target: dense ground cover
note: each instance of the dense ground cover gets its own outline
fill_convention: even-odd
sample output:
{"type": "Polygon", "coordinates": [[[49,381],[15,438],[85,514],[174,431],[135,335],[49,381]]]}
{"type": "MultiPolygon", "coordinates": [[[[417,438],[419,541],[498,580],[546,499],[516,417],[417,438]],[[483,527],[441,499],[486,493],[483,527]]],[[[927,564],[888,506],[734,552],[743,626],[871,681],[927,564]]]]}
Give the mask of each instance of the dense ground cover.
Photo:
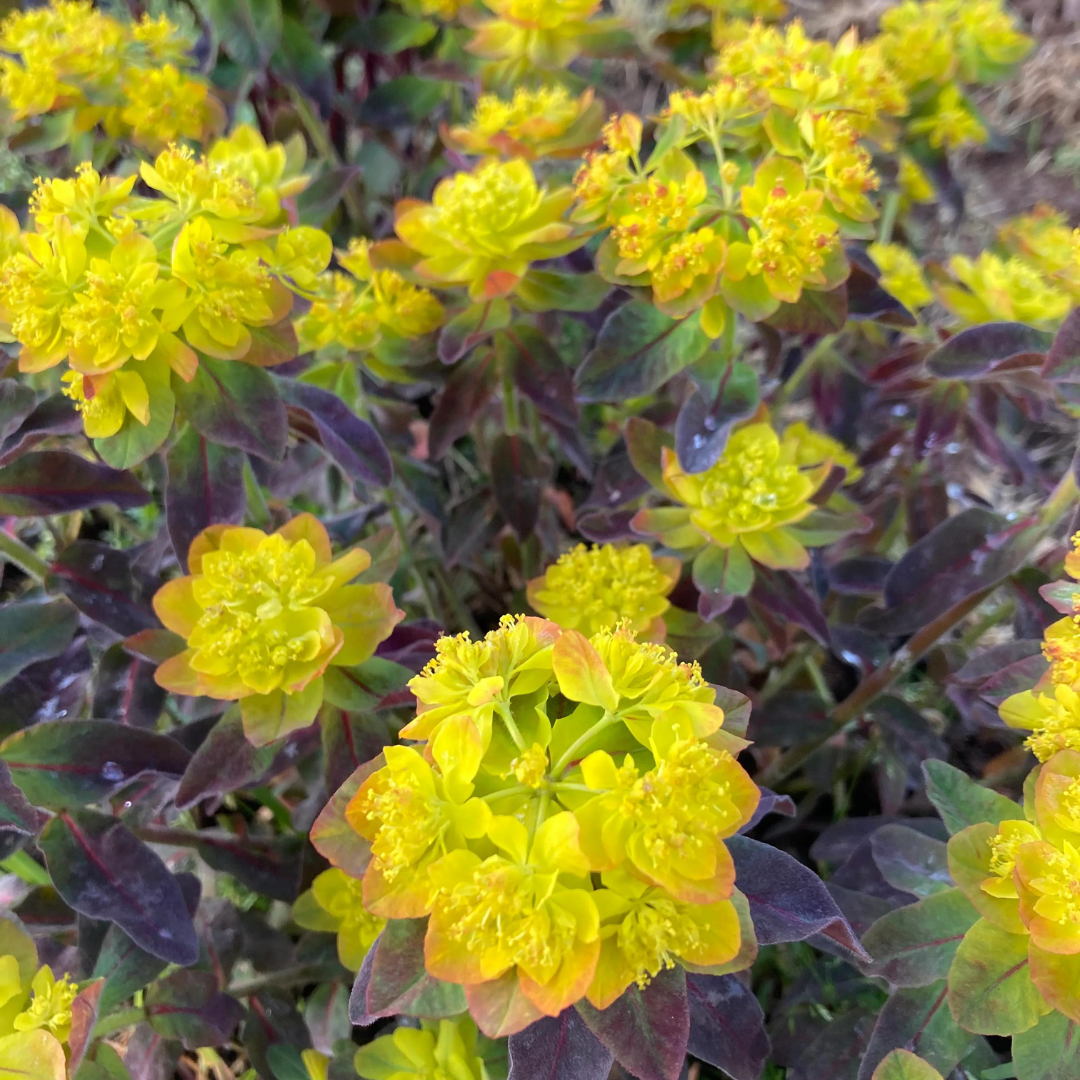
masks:
{"type": "Polygon", "coordinates": [[[11,9],[0,27],[0,590],[0,1080],[606,1080],[758,1080],[1066,1080],[1080,1076],[1080,529],[1074,431],[1080,399],[1080,236],[1075,217],[1072,10],[987,0],[904,0],[857,9],[767,0],[673,0],[668,5],[590,0],[317,0],[213,0],[135,5],[59,1],[11,9]]]}

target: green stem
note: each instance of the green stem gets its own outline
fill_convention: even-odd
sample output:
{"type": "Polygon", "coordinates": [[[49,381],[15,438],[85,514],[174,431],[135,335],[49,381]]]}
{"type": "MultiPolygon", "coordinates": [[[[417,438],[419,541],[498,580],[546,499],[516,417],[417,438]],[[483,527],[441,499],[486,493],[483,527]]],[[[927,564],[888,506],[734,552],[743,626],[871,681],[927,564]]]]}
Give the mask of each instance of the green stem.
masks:
{"type": "Polygon", "coordinates": [[[36,554],[31,548],[16,537],[0,528],[0,555],[19,567],[28,575],[41,583],[50,572],[50,566],[36,554]]]}
{"type": "Polygon", "coordinates": [[[392,521],[402,545],[403,552],[407,558],[409,566],[420,587],[425,599],[429,616],[437,622],[443,622],[435,599],[426,576],[422,571],[415,556],[400,510],[391,492],[387,489],[385,497],[391,516],[392,521]]]}
{"type": "Polygon", "coordinates": [[[536,802],[536,809],[535,814],[532,818],[528,832],[530,847],[538,829],[546,818],[547,814],[547,810],[550,800],[550,791],[545,788],[540,791],[539,797],[536,802]]]}
{"type": "Polygon", "coordinates": [[[99,1019],[93,1030],[93,1038],[103,1038],[139,1023],[144,1020],[146,1015],[144,1009],[132,1007],[111,1014],[99,1019]]]}
{"type": "Polygon", "coordinates": [[[504,430],[507,435],[517,435],[520,430],[520,420],[516,390],[509,364],[504,364],[502,372],[502,392],[504,415],[504,430]]]}
{"type": "Polygon", "coordinates": [[[25,883],[35,886],[44,886],[51,885],[51,879],[46,869],[39,864],[25,851],[19,850],[0,862],[0,868],[19,877],[25,883]]]}
{"type": "Polygon", "coordinates": [[[894,227],[900,203],[900,191],[890,191],[885,198],[878,233],[878,239],[883,245],[891,242],[894,227]]]}
{"type": "Polygon", "coordinates": [[[570,762],[574,761],[577,753],[602,731],[621,720],[620,716],[616,713],[605,712],[602,718],[573,743],[564,753],[552,768],[551,775],[558,776],[562,774],[570,762]]]}
{"type": "Polygon", "coordinates": [[[236,997],[246,997],[268,988],[295,986],[335,978],[340,969],[337,965],[324,962],[296,966],[256,976],[246,981],[238,981],[227,986],[228,993],[236,997]]]}
{"type": "Polygon", "coordinates": [[[525,792],[532,790],[525,785],[516,785],[511,787],[487,794],[480,797],[482,801],[489,802],[498,800],[504,798],[512,797],[525,792]]]}
{"type": "Polygon", "coordinates": [[[476,638],[482,636],[479,627],[468,608],[463,602],[457,591],[453,586],[441,563],[433,560],[429,565],[440,587],[441,591],[454,614],[460,628],[467,630],[476,638]]]}
{"type": "Polygon", "coordinates": [[[526,748],[524,740],[519,730],[513,717],[509,703],[503,701],[495,702],[497,710],[518,750],[524,751],[526,748]]]}
{"type": "Polygon", "coordinates": [[[249,515],[257,526],[264,529],[271,524],[272,517],[261,486],[255,476],[249,459],[245,456],[243,468],[243,479],[249,515]]]}

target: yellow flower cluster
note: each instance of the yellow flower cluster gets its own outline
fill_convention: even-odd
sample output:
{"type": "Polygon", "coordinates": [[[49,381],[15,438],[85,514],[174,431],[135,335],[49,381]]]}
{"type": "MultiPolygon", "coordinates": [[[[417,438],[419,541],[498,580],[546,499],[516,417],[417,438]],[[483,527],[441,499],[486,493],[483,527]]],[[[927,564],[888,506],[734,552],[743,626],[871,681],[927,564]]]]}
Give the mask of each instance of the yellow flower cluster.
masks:
{"type": "Polygon", "coordinates": [[[176,139],[203,140],[223,125],[224,111],[204,80],[186,72],[195,63],[189,54],[195,41],[163,15],[155,19],[145,14],[135,23],[120,20],[94,7],[89,0],[51,0],[48,6],[10,13],[0,26],[0,99],[16,121],[62,110],[72,110],[75,130],[88,130],[100,122],[110,136],[128,138],[153,151],[176,139]]]}
{"type": "Polygon", "coordinates": [[[352,971],[358,971],[366,955],[385,926],[385,919],[369,914],[363,905],[361,882],[347,875],[339,869],[332,868],[317,875],[310,888],[299,897],[293,907],[293,920],[304,929],[336,933],[339,959],[343,966],[352,971]]]}
{"type": "Polygon", "coordinates": [[[661,460],[665,492],[678,506],[641,509],[632,522],[636,532],[657,537],[666,547],[694,552],[708,545],[730,550],[732,559],[752,560],[777,569],[804,569],[809,563],[809,554],[796,526],[815,510],[811,498],[824,482],[834,463],[853,462],[850,454],[832,440],[798,425],[780,437],[767,422],[754,422],[733,431],[722,455],[711,468],[695,475],[684,472],[674,452],[664,447],[661,460]]]}
{"type": "Polygon", "coordinates": [[[20,235],[12,214],[0,207],[0,229],[8,255],[0,265],[0,334],[20,344],[19,367],[22,372],[40,372],[68,360],[64,391],[78,403],[88,436],[106,441],[124,428],[143,427],[142,458],[154,450],[168,434],[174,405],[169,376],[192,380],[200,355],[259,364],[279,362],[289,354],[280,348],[267,352],[251,331],[266,328],[259,341],[271,339],[292,308],[293,297],[324,269],[332,255],[330,237],[316,228],[283,226],[282,200],[304,188],[303,143],[267,146],[257,132],[245,127],[215,145],[205,159],[173,144],[140,169],[139,176],[156,194],[150,199],[132,194],[137,177],[103,177],[88,163],[81,165],[73,179],[39,180],[31,201],[32,230],[20,235]]]}
{"type": "Polygon", "coordinates": [[[511,87],[535,72],[552,75],[560,73],[584,50],[593,36],[604,33],[618,24],[614,19],[594,19],[602,0],[482,0],[495,17],[480,21],[468,46],[469,51],[489,61],[483,70],[484,84],[511,87]]]}
{"type": "Polygon", "coordinates": [[[483,1080],[489,1080],[483,1060],[478,1053],[478,1033],[476,1025],[468,1016],[460,1018],[421,1022],[420,1028],[400,1027],[390,1034],[380,1036],[357,1051],[354,1061],[356,1072],[364,1080],[483,1080]]]}
{"type": "Polygon", "coordinates": [[[49,966],[39,966],[36,948],[31,937],[10,917],[0,918],[0,1065],[13,1075],[39,1077],[43,1080],[67,1080],[67,1065],[63,1044],[68,1040],[72,1025],[72,1003],[79,989],[65,976],[58,980],[49,966]]]}
{"type": "Polygon", "coordinates": [[[371,242],[354,238],[346,252],[338,254],[337,261],[347,273],[331,272],[320,276],[310,290],[311,308],[295,322],[300,351],[319,350],[375,353],[366,363],[373,367],[383,362],[382,373],[393,374],[393,358],[403,353],[405,344],[437,329],[444,322],[444,308],[431,292],[410,282],[395,269],[373,269],[370,254],[371,242]]]}
{"type": "Polygon", "coordinates": [[[583,997],[603,1009],[633,983],[641,984],[678,961],[705,966],[727,965],[739,954],[744,934],[735,904],[733,863],[723,841],[750,820],[759,791],[732,755],[746,744],[722,731],[723,713],[696,666],[683,664],[663,645],[643,643],[624,625],[587,636],[542,619],[506,616],[498,628],[475,642],[467,634],[439,639],[436,657],[410,684],[419,706],[400,736],[425,745],[386,747],[382,766],[369,774],[349,803],[344,818],[371,849],[361,893],[368,913],[389,919],[429,917],[424,957],[429,974],[464,986],[471,1015],[492,1038],[518,1031],[542,1015],[554,1016],[583,997]]]}
{"type": "Polygon", "coordinates": [[[867,251],[881,273],[880,285],[913,312],[918,311],[933,301],[934,297],[919,261],[909,249],[899,244],[876,242],[868,246],[867,251]]]}
{"type": "Polygon", "coordinates": [[[575,629],[586,635],[623,623],[640,636],[653,641],[663,641],[666,631],[662,615],[670,606],[667,596],[678,581],[682,569],[680,559],[669,556],[654,556],[646,545],[640,544],[619,548],[606,544],[589,548],[581,544],[563,555],[541,576],[530,581],[527,587],[528,602],[539,614],[566,629],[575,629]]]}
{"type": "Polygon", "coordinates": [[[349,584],[371,564],[370,553],[358,546],[333,559],[327,529],[310,514],[300,514],[270,536],[255,528],[213,525],[196,536],[188,553],[189,574],[166,583],[154,596],[154,610],[167,628],[183,637],[188,647],[156,668],[157,684],[176,693],[239,701],[245,730],[252,742],[264,745],[313,722],[322,704],[324,692],[323,674],[329,665],[350,667],[366,661],[404,615],[395,605],[390,587],[384,584],[349,584]]]}
{"type": "Polygon", "coordinates": [[[575,97],[560,85],[533,89],[522,85],[515,88],[512,99],[508,101],[492,93],[485,93],[478,98],[470,124],[443,130],[442,137],[447,146],[467,153],[533,159],[544,157],[574,157],[597,140],[603,121],[603,110],[590,89],[575,97]]]}
{"type": "Polygon", "coordinates": [[[586,236],[563,218],[574,197],[569,187],[550,192],[539,186],[528,162],[519,158],[504,163],[493,158],[482,161],[472,172],[460,172],[439,182],[430,203],[404,199],[397,204],[395,228],[399,237],[419,258],[413,269],[421,281],[444,286],[467,285],[472,300],[481,301],[512,294],[533,261],[564,255],[585,244],[586,236]]]}

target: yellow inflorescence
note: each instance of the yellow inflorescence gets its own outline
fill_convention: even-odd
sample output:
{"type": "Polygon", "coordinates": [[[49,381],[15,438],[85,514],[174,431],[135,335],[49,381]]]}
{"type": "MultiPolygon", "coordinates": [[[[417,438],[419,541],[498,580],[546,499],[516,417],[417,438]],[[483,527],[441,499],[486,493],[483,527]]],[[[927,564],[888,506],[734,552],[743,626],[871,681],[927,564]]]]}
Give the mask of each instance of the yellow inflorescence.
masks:
{"type": "Polygon", "coordinates": [[[540,614],[566,628],[577,629],[588,635],[626,620],[633,631],[660,641],[665,634],[661,617],[670,605],[667,599],[681,572],[681,563],[670,557],[654,557],[648,547],[642,544],[619,548],[607,544],[590,548],[580,545],[560,557],[543,576],[528,582],[528,601],[540,614]]]}
{"type": "Polygon", "coordinates": [[[896,243],[872,243],[866,250],[881,272],[880,285],[913,312],[918,311],[932,301],[934,297],[919,262],[910,250],[896,243]]]}
{"type": "MultiPolygon", "coordinates": [[[[1066,681],[1054,686],[1052,694],[1026,691],[1010,696],[1000,707],[1000,714],[1009,726],[1032,730],[1033,734],[1026,739],[1025,744],[1041,761],[1045,761],[1060,750],[1080,750],[1080,694],[1066,681]]],[[[1046,647],[1049,658],[1053,661],[1048,630],[1046,647]]]]}
{"type": "Polygon", "coordinates": [[[154,609],[165,625],[186,639],[186,650],[157,668],[158,684],[180,693],[199,693],[226,700],[240,700],[249,734],[256,738],[267,711],[286,709],[288,728],[310,724],[322,703],[322,673],[330,663],[352,665],[367,659],[401,616],[386,585],[349,585],[349,581],[371,564],[369,554],[359,547],[331,562],[329,540],[324,528],[310,515],[300,515],[272,536],[251,528],[212,526],[196,537],[189,554],[190,575],[169,582],[154,596],[154,609]]]}
{"type": "Polygon", "coordinates": [[[677,960],[698,964],[724,963],[738,953],[742,934],[733,903],[734,869],[722,840],[746,823],[758,800],[757,788],[726,749],[715,694],[694,665],[682,665],[670,648],[638,641],[625,625],[586,636],[541,619],[516,617],[477,642],[465,635],[438,641],[436,657],[411,684],[418,701],[418,717],[401,732],[404,738],[426,740],[425,748],[388,747],[385,765],[363,780],[344,817],[371,846],[372,857],[364,876],[363,903],[374,914],[395,918],[429,917],[424,957],[430,974],[465,985],[472,1013],[490,1035],[519,1030],[538,1015],[554,1015],[584,996],[602,1009],[632,983],[640,985],[677,960]],[[509,1014],[495,1004],[508,978],[517,982],[522,995],[509,1014]],[[604,744],[628,753],[621,768],[606,751],[588,752],[602,731],[604,744]]]}
{"type": "MultiPolygon", "coordinates": [[[[281,199],[305,187],[301,155],[293,153],[291,164],[282,146],[267,146],[255,130],[240,127],[224,146],[199,159],[187,148],[170,146],[140,168],[140,178],[156,195],[149,199],[132,194],[137,177],[104,178],[87,162],[72,177],[38,181],[30,205],[33,229],[20,235],[11,213],[0,207],[6,256],[0,264],[0,334],[21,344],[20,370],[34,373],[67,361],[73,372],[64,381],[92,437],[106,439],[125,427],[146,427],[155,414],[168,422],[173,407],[170,374],[190,382],[198,366],[198,355],[271,364],[289,358],[287,343],[268,357],[255,344],[252,329],[284,326],[296,291],[303,293],[325,268],[332,254],[329,236],[314,228],[285,226],[281,199]]],[[[164,441],[170,426],[163,421],[147,437],[164,441]]],[[[142,458],[157,448],[147,441],[141,448],[142,458]]]]}
{"type": "Polygon", "coordinates": [[[420,1029],[402,1026],[388,1034],[380,1036],[359,1049],[354,1058],[356,1072],[364,1080],[412,1080],[487,1080],[488,1075],[483,1059],[477,1054],[477,1029],[475,1023],[467,1017],[420,1022],[420,1029]]]}
{"type": "Polygon", "coordinates": [[[334,932],[337,936],[338,955],[343,966],[352,971],[358,970],[368,952],[385,926],[385,919],[368,912],[363,904],[362,883],[335,867],[316,875],[310,890],[299,898],[293,908],[293,919],[300,926],[309,929],[334,932]]]}
{"type": "Polygon", "coordinates": [[[1061,321],[1073,306],[1073,301],[1066,292],[1049,281],[1032,265],[1018,257],[1003,258],[991,252],[982,252],[975,261],[959,254],[950,261],[950,270],[966,288],[962,289],[952,285],[939,285],[938,296],[952,313],[968,325],[996,321],[1018,321],[1041,327],[1054,327],[1061,321]]]}
{"type": "Polygon", "coordinates": [[[152,151],[177,138],[202,140],[225,119],[221,105],[209,93],[208,83],[184,70],[195,65],[189,53],[195,42],[164,16],[155,20],[145,13],[138,23],[123,22],[93,7],[89,0],[54,0],[46,7],[9,14],[0,27],[0,95],[17,121],[64,109],[73,109],[75,126],[85,129],[101,121],[109,135],[129,137],[152,151]]]}
{"type": "Polygon", "coordinates": [[[423,280],[446,285],[467,285],[474,300],[487,299],[512,293],[532,261],[569,253],[586,241],[562,218],[573,196],[568,188],[549,193],[538,185],[529,164],[520,158],[505,163],[489,158],[470,173],[458,173],[438,183],[431,203],[411,204],[398,214],[396,225],[398,236],[422,257],[414,269],[423,280]]]}
{"type": "Polygon", "coordinates": [[[26,1032],[43,1029],[52,1034],[59,1042],[66,1042],[71,1032],[72,1020],[71,1005],[78,992],[78,986],[70,981],[67,974],[57,981],[50,967],[44,966],[36,974],[31,984],[32,999],[26,1009],[14,1017],[13,1026],[16,1032],[26,1032]]]}

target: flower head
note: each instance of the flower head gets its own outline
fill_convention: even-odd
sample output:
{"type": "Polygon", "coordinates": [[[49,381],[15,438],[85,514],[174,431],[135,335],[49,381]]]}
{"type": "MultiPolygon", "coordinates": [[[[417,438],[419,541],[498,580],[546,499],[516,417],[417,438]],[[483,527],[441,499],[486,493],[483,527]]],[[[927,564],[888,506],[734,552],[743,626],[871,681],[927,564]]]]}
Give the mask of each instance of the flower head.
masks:
{"type": "Polygon", "coordinates": [[[856,456],[838,441],[830,436],[812,429],[803,421],[796,421],[784,430],[782,442],[785,457],[789,456],[799,468],[811,468],[827,462],[846,470],[846,483],[856,482],[862,475],[862,470],[857,463],[856,456]]]}
{"type": "Polygon", "coordinates": [[[443,138],[449,145],[469,153],[533,159],[551,156],[575,156],[597,140],[603,120],[602,108],[590,89],[577,97],[572,96],[563,86],[532,88],[517,86],[509,102],[492,93],[482,94],[477,101],[472,119],[468,125],[450,128],[443,138]]]}
{"type": "Polygon", "coordinates": [[[565,254],[581,246],[585,239],[562,219],[573,197],[568,187],[551,193],[539,187],[527,161],[517,159],[507,162],[485,160],[472,173],[458,173],[438,183],[431,203],[400,202],[395,225],[399,237],[422,256],[414,271],[426,280],[447,285],[466,285],[475,301],[511,294],[533,261],[565,254]]]}
{"type": "Polygon", "coordinates": [[[248,125],[236,125],[229,136],[215,140],[206,154],[206,163],[212,170],[243,178],[254,192],[255,201],[261,210],[258,220],[260,224],[277,224],[282,216],[282,200],[294,197],[306,188],[310,178],[302,172],[306,153],[303,139],[291,139],[286,144],[276,143],[268,144],[258,130],[248,125]]]}
{"type": "Polygon", "coordinates": [[[917,311],[932,302],[934,296],[927,282],[921,266],[911,251],[901,245],[893,243],[873,243],[867,248],[867,252],[881,272],[880,285],[913,312],[917,311]]]}
{"type": "Polygon", "coordinates": [[[1046,839],[1059,847],[1065,839],[1076,843],[1080,833],[1080,752],[1073,750],[1062,750],[1046,760],[1043,766],[1039,771],[1035,789],[1035,808],[1040,827],[1046,839]]]}
{"type": "Polygon", "coordinates": [[[1023,845],[1016,851],[1015,878],[1020,901],[1020,916],[1030,933],[1033,945],[1048,952],[1073,955],[1080,952],[1080,853],[1075,839],[1063,840],[1059,848],[1044,840],[1023,845]]]}
{"type": "Polygon", "coordinates": [[[664,633],[662,614],[670,605],[666,598],[676,583],[681,572],[681,562],[671,557],[654,557],[645,544],[621,548],[607,544],[590,548],[580,545],[560,557],[543,576],[528,582],[528,601],[540,614],[563,627],[578,629],[587,636],[625,620],[632,630],[660,641],[664,633]]]}
{"type": "Polygon", "coordinates": [[[32,998],[26,1009],[13,1019],[14,1031],[25,1032],[41,1029],[47,1030],[61,1042],[67,1041],[72,1025],[71,1004],[78,991],[78,986],[70,982],[67,974],[57,981],[50,967],[44,966],[36,972],[31,985],[32,998]]]}
{"type": "Polygon", "coordinates": [[[354,1060],[355,1070],[363,1080],[438,1080],[488,1080],[483,1060],[477,1055],[477,1031],[475,1023],[468,1017],[457,1019],[423,1020],[420,1029],[401,1026],[389,1034],[380,1036],[358,1050],[354,1060]]]}
{"type": "Polygon", "coordinates": [[[356,972],[385,925],[385,919],[368,912],[363,904],[362,883],[336,868],[331,868],[316,876],[309,891],[299,898],[293,908],[293,920],[303,928],[336,933],[338,955],[343,967],[356,972]]]}
{"type": "Polygon", "coordinates": [[[989,846],[990,856],[988,868],[990,874],[981,884],[981,890],[991,896],[1003,899],[1015,899],[1017,895],[1014,872],[1018,852],[1023,845],[1043,839],[1039,828],[1024,820],[1007,820],[1000,823],[998,831],[990,840],[989,846]]]}
{"type": "Polygon", "coordinates": [[[119,124],[107,122],[106,126],[130,132],[137,142],[154,150],[177,139],[202,140],[222,126],[224,114],[220,105],[210,93],[206,83],[183,72],[172,62],[161,66],[132,70],[125,74],[122,83],[126,103],[119,111],[119,124]]]}
{"type": "Polygon", "coordinates": [[[470,51],[481,57],[504,62],[508,74],[517,74],[535,68],[550,70],[565,67],[582,51],[582,43],[596,24],[590,26],[588,21],[600,7],[600,0],[484,0],[485,4],[497,17],[481,23],[468,47],[470,51]]]}
{"type": "Polygon", "coordinates": [[[798,569],[809,564],[806,549],[790,528],[813,511],[810,499],[823,482],[831,466],[828,461],[809,471],[799,469],[797,440],[782,441],[768,423],[752,423],[733,432],[719,461],[703,473],[686,474],[674,453],[665,448],[662,461],[665,490],[681,507],[642,510],[634,520],[634,530],[658,537],[666,545],[677,548],[697,548],[710,543],[726,548],[741,546],[751,557],[767,566],[798,569]]]}
{"type": "Polygon", "coordinates": [[[967,144],[981,144],[987,140],[988,132],[960,89],[954,84],[949,84],[940,91],[934,101],[932,110],[912,118],[907,125],[912,134],[924,135],[932,147],[952,149],[967,144]]]}
{"type": "Polygon", "coordinates": [[[163,624],[186,639],[187,650],[160,665],[155,676],[160,685],[177,693],[202,694],[225,700],[238,700],[251,741],[266,741],[266,718],[275,713],[286,730],[273,730],[272,739],[312,722],[322,702],[322,674],[329,664],[351,666],[365,661],[401,618],[388,586],[347,584],[371,563],[364,548],[355,548],[332,561],[328,533],[311,515],[302,514],[271,535],[252,528],[212,526],[195,537],[187,558],[191,574],[165,584],[154,597],[154,607],[163,624]]]}
{"type": "Polygon", "coordinates": [[[1072,686],[1063,682],[1055,686],[1052,694],[1033,691],[1026,691],[1010,696],[999,707],[1001,718],[1011,727],[1031,730],[1032,734],[1025,740],[1025,746],[1033,752],[1040,761],[1046,761],[1060,750],[1080,750],[1080,696],[1072,686]]]}

